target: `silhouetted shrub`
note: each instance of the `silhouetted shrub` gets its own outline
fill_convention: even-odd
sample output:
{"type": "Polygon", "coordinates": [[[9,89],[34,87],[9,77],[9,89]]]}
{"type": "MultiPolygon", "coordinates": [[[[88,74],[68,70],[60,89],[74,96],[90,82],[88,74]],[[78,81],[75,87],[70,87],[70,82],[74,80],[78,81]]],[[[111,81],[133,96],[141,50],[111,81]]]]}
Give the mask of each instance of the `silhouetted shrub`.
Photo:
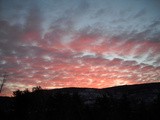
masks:
{"type": "Polygon", "coordinates": [[[33,92],[37,91],[42,90],[41,86],[37,86],[32,88],[32,92],[33,92]]]}
{"type": "Polygon", "coordinates": [[[16,97],[21,96],[23,93],[23,91],[17,90],[13,92],[13,96],[16,97]]]}

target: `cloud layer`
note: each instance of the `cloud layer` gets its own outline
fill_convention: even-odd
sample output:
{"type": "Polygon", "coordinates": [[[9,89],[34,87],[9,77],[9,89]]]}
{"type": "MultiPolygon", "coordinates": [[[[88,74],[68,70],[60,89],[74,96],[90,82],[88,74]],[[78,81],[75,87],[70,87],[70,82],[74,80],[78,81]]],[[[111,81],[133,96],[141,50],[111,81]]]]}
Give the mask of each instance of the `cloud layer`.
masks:
{"type": "MultiPolygon", "coordinates": [[[[101,88],[127,84],[135,84],[153,82],[159,82],[160,78],[160,15],[157,11],[160,9],[154,4],[158,1],[151,2],[151,0],[145,1],[149,4],[141,4],[137,1],[133,2],[124,1],[126,5],[117,2],[103,1],[89,1],[81,0],[77,2],[66,3],[66,1],[57,1],[53,2],[49,0],[45,1],[33,1],[24,2],[16,0],[12,3],[12,7],[10,6],[11,2],[10,0],[2,1],[0,9],[1,14],[0,21],[0,74],[7,72],[9,75],[3,89],[2,95],[11,95],[11,91],[18,89],[32,88],[34,86],[41,86],[45,88],[78,87],[86,87],[101,88]],[[136,8],[130,7],[132,5],[137,5],[136,8]]],[[[145,0],[141,0],[140,3],[144,3],[145,0]]]]}

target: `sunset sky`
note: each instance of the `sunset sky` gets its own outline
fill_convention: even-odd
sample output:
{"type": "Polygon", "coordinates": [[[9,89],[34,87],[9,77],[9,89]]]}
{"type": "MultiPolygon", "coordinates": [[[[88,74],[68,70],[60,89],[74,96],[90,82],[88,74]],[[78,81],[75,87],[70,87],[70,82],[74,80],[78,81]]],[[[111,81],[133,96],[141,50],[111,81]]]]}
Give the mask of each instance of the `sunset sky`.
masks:
{"type": "Polygon", "coordinates": [[[61,88],[66,87],[78,87],[101,88],[123,85],[156,82],[160,81],[160,0],[0,0],[0,79],[2,82],[4,72],[7,72],[8,76],[3,88],[1,95],[11,95],[13,91],[18,89],[23,90],[26,88],[30,89],[35,86],[40,86],[45,89],[61,88]]]}

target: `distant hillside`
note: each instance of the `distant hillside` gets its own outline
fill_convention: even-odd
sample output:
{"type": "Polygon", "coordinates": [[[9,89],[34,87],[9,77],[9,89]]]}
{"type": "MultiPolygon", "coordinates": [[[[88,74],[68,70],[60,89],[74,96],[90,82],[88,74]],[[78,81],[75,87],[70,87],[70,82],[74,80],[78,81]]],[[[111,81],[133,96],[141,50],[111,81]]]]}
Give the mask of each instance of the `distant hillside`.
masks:
{"type": "Polygon", "coordinates": [[[90,120],[88,119],[97,120],[127,120],[135,120],[139,119],[152,120],[160,118],[160,83],[151,83],[149,84],[129,85],[113,87],[109,88],[102,89],[82,88],[65,88],[61,89],[43,90],[37,90],[33,92],[24,91],[26,92],[18,91],[16,92],[15,97],[0,97],[0,112],[2,119],[4,116],[4,120],[53,120],[51,119],[58,120],[90,120]]]}

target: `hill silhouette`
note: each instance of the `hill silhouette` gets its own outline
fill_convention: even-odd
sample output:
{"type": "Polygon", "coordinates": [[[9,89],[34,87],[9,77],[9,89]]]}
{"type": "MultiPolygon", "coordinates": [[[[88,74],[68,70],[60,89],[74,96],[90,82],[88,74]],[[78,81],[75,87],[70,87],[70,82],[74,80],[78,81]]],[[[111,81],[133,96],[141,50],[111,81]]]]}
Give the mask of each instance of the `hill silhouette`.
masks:
{"type": "Polygon", "coordinates": [[[39,89],[33,91],[32,93],[27,90],[23,91],[14,91],[14,97],[0,97],[0,115],[3,120],[91,120],[133,120],[138,120],[142,119],[149,120],[159,120],[160,116],[160,83],[151,83],[147,84],[131,85],[120,86],[102,89],[82,88],[67,88],[47,90],[39,89]]]}

